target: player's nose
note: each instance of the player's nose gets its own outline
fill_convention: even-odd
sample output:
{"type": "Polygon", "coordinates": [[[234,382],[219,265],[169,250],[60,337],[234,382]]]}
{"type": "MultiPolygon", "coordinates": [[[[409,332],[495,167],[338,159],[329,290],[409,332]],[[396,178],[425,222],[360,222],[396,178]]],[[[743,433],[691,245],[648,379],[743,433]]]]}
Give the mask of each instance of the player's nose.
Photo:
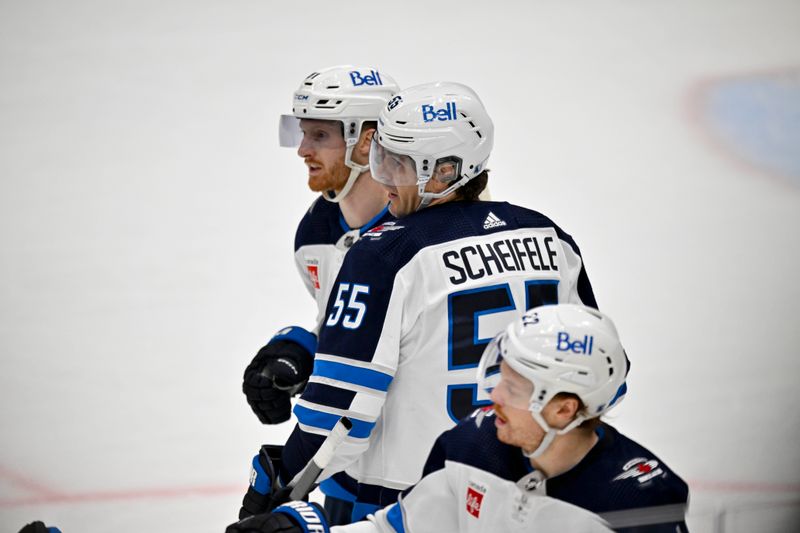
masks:
{"type": "Polygon", "coordinates": [[[312,143],[303,138],[303,139],[297,149],[297,153],[301,158],[305,158],[313,154],[312,143]]]}
{"type": "Polygon", "coordinates": [[[490,398],[493,403],[499,405],[503,405],[502,399],[502,395],[499,391],[499,387],[495,387],[491,390],[490,394],[490,398]]]}

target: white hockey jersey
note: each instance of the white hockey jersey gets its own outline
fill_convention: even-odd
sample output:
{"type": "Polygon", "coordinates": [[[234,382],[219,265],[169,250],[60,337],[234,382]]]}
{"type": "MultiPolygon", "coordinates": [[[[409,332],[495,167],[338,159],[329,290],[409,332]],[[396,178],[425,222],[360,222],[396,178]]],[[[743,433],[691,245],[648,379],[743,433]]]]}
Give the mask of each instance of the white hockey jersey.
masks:
{"type": "Polygon", "coordinates": [[[596,430],[599,442],[570,470],[548,479],[535,469],[519,448],[501,442],[497,437],[493,410],[476,413],[439,437],[428,456],[421,481],[402,495],[398,502],[374,513],[368,521],[331,529],[335,533],[415,533],[551,531],[561,532],[606,531],[606,525],[624,533],[674,533],[687,531],[685,517],[688,501],[688,488],[685,482],[649,450],[621,434],[611,426],[602,423],[596,430]]]}
{"type": "Polygon", "coordinates": [[[284,475],[291,477],[301,470],[340,416],[347,415],[355,425],[323,477],[345,470],[333,478],[356,497],[355,519],[395,501],[397,493],[420,480],[423,463],[437,435],[487,401],[475,383],[476,368],[484,347],[506,324],[529,308],[546,303],[571,302],[597,306],[578,248],[570,237],[542,214],[506,203],[457,201],[430,207],[397,221],[384,223],[367,232],[345,257],[325,312],[312,376],[294,411],[299,423],[283,450],[284,475]]]}
{"type": "Polygon", "coordinates": [[[295,263],[302,280],[307,289],[316,302],[318,310],[314,333],[318,333],[321,319],[325,311],[331,287],[338,273],[345,255],[365,231],[385,221],[394,219],[388,212],[388,205],[371,220],[360,228],[353,229],[348,226],[341,212],[339,204],[326,201],[320,196],[312,204],[298,226],[295,236],[295,263]]]}
{"type": "Polygon", "coordinates": [[[378,511],[366,521],[331,528],[332,533],[520,533],[607,532],[611,531],[598,515],[569,503],[527,490],[519,484],[498,477],[491,473],[458,462],[447,462],[446,467],[425,477],[398,503],[378,511]]]}

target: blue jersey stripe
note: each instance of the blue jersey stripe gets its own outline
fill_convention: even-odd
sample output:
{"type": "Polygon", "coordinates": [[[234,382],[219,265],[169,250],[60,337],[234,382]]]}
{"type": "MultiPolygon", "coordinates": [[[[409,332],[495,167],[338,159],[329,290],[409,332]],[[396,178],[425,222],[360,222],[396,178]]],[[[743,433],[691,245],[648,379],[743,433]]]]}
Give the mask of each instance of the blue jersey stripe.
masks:
{"type": "Polygon", "coordinates": [[[341,363],[319,360],[319,359],[314,362],[314,369],[312,375],[322,377],[328,378],[365,387],[383,392],[387,391],[394,376],[385,373],[369,369],[348,365],[341,363]]]}
{"type": "Polygon", "coordinates": [[[325,479],[319,486],[320,490],[327,496],[328,496],[350,502],[355,502],[356,498],[354,494],[352,494],[341,486],[332,476],[331,478],[325,479]]]}
{"type": "Polygon", "coordinates": [[[389,523],[397,533],[405,533],[403,522],[402,511],[400,504],[393,504],[389,509],[386,515],[387,520],[389,523]]]}
{"type": "Polygon", "coordinates": [[[372,514],[378,511],[381,507],[377,505],[366,503],[361,502],[357,500],[354,504],[351,515],[352,522],[357,522],[366,519],[367,515],[372,514]]]}
{"type": "MultiPolygon", "coordinates": [[[[299,423],[309,426],[329,430],[331,430],[340,418],[340,416],[308,408],[298,404],[295,406],[293,411],[297,418],[299,423]]],[[[368,422],[350,417],[353,426],[348,435],[355,438],[367,438],[375,425],[375,422],[368,422]]]]}

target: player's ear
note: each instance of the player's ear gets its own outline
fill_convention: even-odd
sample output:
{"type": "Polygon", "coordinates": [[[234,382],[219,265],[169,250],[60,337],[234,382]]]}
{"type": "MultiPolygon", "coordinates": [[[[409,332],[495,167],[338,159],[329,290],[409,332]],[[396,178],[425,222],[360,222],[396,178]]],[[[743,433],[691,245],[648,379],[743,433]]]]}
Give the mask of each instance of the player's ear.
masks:
{"type": "Polygon", "coordinates": [[[564,427],[570,423],[577,415],[581,407],[579,400],[576,398],[571,396],[569,397],[560,398],[553,400],[557,402],[555,414],[559,421],[559,427],[564,427]]]}
{"type": "Polygon", "coordinates": [[[364,128],[362,131],[354,150],[365,157],[368,157],[372,139],[374,134],[376,130],[373,128],[364,128]]]}

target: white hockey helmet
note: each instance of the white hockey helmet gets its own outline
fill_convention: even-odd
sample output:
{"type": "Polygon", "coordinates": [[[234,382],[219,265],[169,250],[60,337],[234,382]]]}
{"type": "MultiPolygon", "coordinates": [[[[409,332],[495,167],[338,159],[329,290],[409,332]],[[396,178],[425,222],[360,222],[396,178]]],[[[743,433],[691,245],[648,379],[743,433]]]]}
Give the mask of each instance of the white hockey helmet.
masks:
{"type": "Polygon", "coordinates": [[[326,68],[310,74],[301,84],[293,96],[292,115],[282,115],[280,120],[279,137],[280,145],[286,147],[298,147],[302,141],[303,135],[299,125],[299,119],[334,120],[342,123],[346,148],[345,163],[351,170],[347,184],[337,195],[330,190],[323,196],[330,201],[337,202],[344,198],[360,174],[368,170],[368,166],[354,163],[351,158],[353,149],[361,134],[363,122],[376,121],[379,114],[386,104],[399,89],[393,78],[372,67],[360,67],[345,65],[326,68]]]}
{"type": "Polygon", "coordinates": [[[612,320],[596,309],[576,304],[557,304],[538,307],[528,311],[491,341],[484,352],[479,366],[478,379],[482,388],[489,391],[500,383],[500,363],[504,361],[515,371],[533,384],[532,394],[516,400],[516,407],[529,409],[534,419],[547,434],[540,445],[530,456],[535,457],[541,454],[557,435],[567,433],[587,419],[598,417],[620,403],[626,391],[627,358],[612,320]],[[565,428],[558,430],[549,427],[541,414],[542,410],[559,393],[573,393],[584,403],[584,410],[565,428]]]}
{"type": "Polygon", "coordinates": [[[395,95],[380,113],[377,130],[370,153],[370,168],[374,179],[388,185],[417,185],[422,201],[419,208],[425,207],[432,199],[446,196],[478,175],[485,169],[493,144],[494,126],[478,95],[470,88],[460,83],[448,82],[436,82],[411,87],[395,95]],[[425,192],[425,185],[436,174],[438,180],[451,185],[440,193],[425,192]]]}

